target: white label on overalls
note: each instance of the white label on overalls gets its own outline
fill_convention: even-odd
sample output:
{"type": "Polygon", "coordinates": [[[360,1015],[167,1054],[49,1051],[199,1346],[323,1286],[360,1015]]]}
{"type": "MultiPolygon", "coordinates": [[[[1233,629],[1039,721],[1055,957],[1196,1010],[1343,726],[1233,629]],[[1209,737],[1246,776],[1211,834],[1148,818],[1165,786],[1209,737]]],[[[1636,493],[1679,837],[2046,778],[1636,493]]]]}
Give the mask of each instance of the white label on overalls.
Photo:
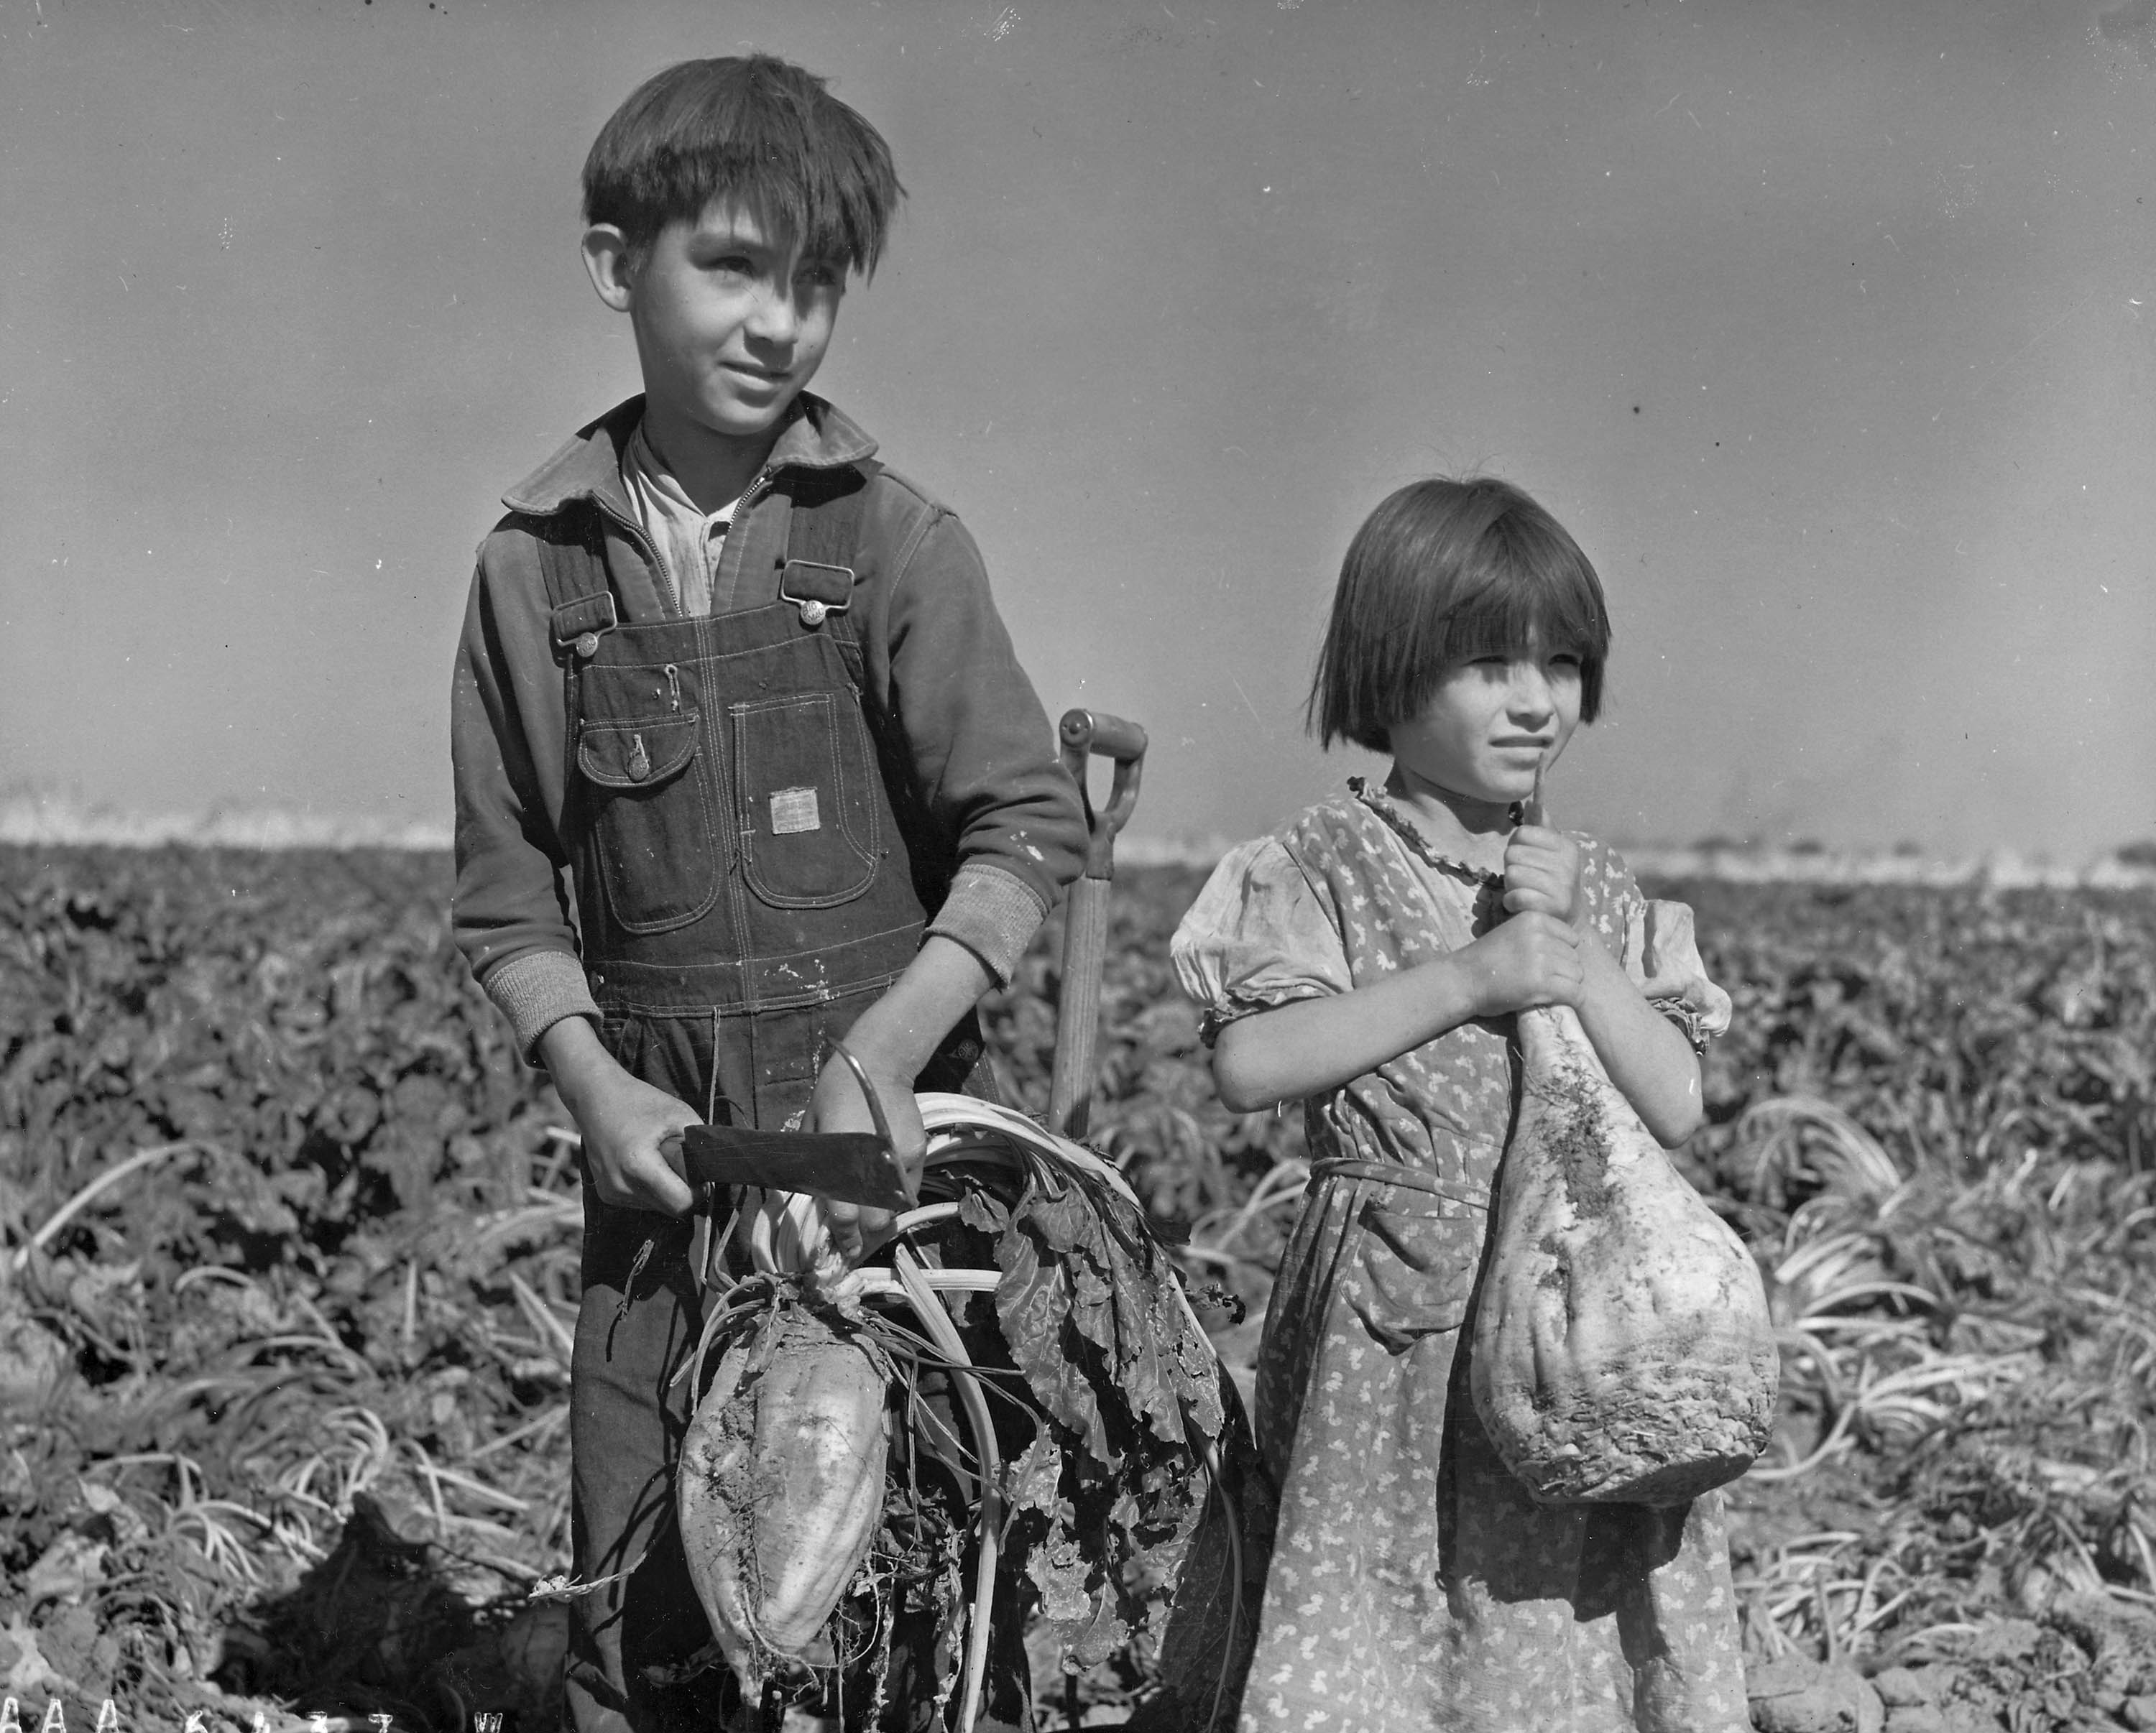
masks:
{"type": "Polygon", "coordinates": [[[771,828],[773,834],[781,835],[815,831],[821,827],[817,789],[812,786],[778,790],[770,796],[771,828]]]}

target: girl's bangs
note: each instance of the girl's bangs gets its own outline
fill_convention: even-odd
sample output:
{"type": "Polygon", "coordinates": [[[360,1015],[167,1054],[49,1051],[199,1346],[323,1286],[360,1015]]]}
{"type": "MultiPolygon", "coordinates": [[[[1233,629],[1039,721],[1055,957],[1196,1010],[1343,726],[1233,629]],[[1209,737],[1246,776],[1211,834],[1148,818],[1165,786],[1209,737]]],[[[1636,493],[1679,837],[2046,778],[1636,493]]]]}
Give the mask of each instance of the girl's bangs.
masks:
{"type": "Polygon", "coordinates": [[[1439,649],[1442,663],[1448,666],[1486,655],[1513,655],[1533,649],[1576,654],[1584,661],[1599,663],[1607,654],[1607,619],[1591,591],[1574,576],[1532,575],[1512,571],[1496,574],[1446,612],[1439,649]]]}

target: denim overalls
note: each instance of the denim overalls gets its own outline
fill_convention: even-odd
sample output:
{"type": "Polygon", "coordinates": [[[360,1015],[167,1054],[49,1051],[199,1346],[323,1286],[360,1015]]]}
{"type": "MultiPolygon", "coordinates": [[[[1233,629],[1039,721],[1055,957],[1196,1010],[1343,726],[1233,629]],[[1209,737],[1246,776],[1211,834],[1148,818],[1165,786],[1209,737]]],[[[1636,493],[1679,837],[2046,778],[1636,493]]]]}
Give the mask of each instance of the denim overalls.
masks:
{"type": "MultiPolygon", "coordinates": [[[[605,526],[596,507],[576,504],[556,518],[541,551],[567,699],[569,804],[565,821],[585,964],[608,1050],[629,1073],[682,1099],[709,1120],[777,1128],[808,1103],[822,1053],[908,965],[950,866],[917,813],[901,747],[880,737],[862,700],[863,662],[850,607],[864,477],[851,469],[786,472],[778,485],[791,499],[784,562],[758,580],[742,610],[709,617],[627,618],[607,576],[605,526]]],[[[628,1582],[575,1602],[568,1697],[578,1731],[709,1725],[727,1671],[721,1663],[680,1686],[663,1680],[710,1639],[673,1530],[671,1473],[691,1400],[686,1381],[670,1382],[696,1342],[701,1313],[688,1264],[689,1223],[605,1204],[586,1181],[581,1309],[571,1389],[577,1560],[588,1579],[630,1570],[657,1536],[650,1556],[628,1582]]],[[[978,1088],[979,1029],[968,1015],[921,1077],[922,1089],[978,1088]]]]}

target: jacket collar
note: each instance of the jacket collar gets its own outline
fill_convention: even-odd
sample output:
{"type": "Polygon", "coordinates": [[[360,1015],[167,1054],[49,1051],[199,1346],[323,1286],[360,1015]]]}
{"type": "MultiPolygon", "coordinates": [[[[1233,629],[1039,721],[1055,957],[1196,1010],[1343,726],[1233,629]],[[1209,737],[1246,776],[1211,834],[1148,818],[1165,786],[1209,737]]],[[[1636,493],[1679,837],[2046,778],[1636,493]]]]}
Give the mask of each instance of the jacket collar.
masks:
{"type": "MultiPolygon", "coordinates": [[[[621,479],[621,455],[642,419],[644,400],[640,394],[621,403],[578,432],[552,456],[505,495],[503,503],[510,510],[531,515],[549,515],[578,500],[592,499],[628,517],[635,514],[621,479]]],[[[829,402],[804,391],[796,401],[796,413],[778,438],[764,468],[767,474],[790,469],[827,469],[861,464],[875,454],[876,442],[829,402]]]]}

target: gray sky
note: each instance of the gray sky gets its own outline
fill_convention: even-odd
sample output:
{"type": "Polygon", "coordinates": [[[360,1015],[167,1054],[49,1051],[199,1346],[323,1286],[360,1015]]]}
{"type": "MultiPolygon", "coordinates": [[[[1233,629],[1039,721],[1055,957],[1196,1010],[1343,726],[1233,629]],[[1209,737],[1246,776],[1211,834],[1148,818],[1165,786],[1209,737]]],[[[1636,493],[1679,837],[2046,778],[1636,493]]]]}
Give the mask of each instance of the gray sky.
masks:
{"type": "Polygon", "coordinates": [[[1055,0],[583,5],[471,0],[0,0],[0,199],[11,238],[0,323],[0,781],[153,812],[235,801],[392,822],[446,821],[448,671],[474,547],[505,488],[637,382],[628,330],[593,298],[576,260],[578,169],[596,127],[639,79],[675,59],[757,46],[806,62],[886,132],[911,196],[878,279],[850,295],[819,383],[970,522],[1047,707],[1091,701],[1144,722],[1154,741],[1137,830],[1158,837],[1255,834],[1370,761],[1306,742],[1299,710],[1326,599],[1353,526],[1392,487],[1424,474],[1490,469],[1536,492],[1597,561],[1617,622],[1609,714],[1575,746],[1552,792],[1559,818],[1636,842],[1722,835],[2089,855],[2156,828],[2156,0],[1055,0]]]}

